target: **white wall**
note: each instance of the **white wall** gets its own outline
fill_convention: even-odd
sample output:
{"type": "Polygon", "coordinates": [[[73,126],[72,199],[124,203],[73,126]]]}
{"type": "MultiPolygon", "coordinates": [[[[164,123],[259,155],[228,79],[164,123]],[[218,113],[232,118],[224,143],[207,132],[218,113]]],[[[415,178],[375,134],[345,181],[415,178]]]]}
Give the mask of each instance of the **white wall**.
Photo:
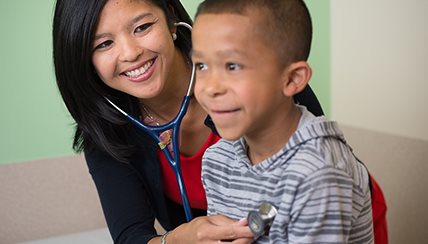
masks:
{"type": "Polygon", "coordinates": [[[331,117],[341,123],[361,128],[418,139],[428,140],[428,30],[427,24],[428,1],[424,0],[360,0],[356,1],[346,0],[331,0],[331,35],[332,65],[331,76],[332,80],[331,117]]]}

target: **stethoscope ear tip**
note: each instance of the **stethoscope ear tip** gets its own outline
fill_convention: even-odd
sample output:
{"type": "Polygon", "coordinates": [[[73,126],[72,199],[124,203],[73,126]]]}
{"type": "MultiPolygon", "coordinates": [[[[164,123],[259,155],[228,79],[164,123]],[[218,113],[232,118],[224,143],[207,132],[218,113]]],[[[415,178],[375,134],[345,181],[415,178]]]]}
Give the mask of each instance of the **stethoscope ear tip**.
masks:
{"type": "Polygon", "coordinates": [[[189,24],[185,22],[178,22],[174,23],[174,26],[183,26],[189,29],[190,30],[192,30],[192,26],[189,24]]]}

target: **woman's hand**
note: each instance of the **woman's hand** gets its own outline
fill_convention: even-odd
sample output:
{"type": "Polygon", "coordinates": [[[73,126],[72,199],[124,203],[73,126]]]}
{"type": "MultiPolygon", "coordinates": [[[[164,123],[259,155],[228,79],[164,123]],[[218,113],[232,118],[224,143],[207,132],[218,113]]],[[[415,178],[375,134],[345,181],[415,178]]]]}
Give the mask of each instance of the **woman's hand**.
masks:
{"type": "Polygon", "coordinates": [[[252,243],[254,241],[252,232],[247,225],[247,220],[236,221],[224,216],[218,215],[214,216],[206,216],[195,218],[191,222],[181,225],[168,234],[167,243],[182,244],[194,244],[201,243],[205,244],[214,243],[216,244],[221,243],[246,244],[252,243]]]}

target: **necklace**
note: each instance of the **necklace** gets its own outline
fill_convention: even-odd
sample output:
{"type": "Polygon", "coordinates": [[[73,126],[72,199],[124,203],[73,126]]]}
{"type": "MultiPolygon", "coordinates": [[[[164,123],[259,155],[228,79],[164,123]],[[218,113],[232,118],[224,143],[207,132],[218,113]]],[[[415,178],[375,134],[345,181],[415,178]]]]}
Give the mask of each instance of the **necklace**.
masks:
{"type": "MultiPolygon", "coordinates": [[[[172,137],[172,130],[170,129],[160,133],[160,141],[158,144],[161,150],[162,150],[166,147],[168,147],[169,152],[170,150],[171,155],[173,155],[173,151],[171,143],[172,137]]],[[[161,125],[159,121],[151,114],[144,104],[140,104],[145,114],[145,116],[143,116],[143,123],[154,126],[159,126],[161,125]]]]}

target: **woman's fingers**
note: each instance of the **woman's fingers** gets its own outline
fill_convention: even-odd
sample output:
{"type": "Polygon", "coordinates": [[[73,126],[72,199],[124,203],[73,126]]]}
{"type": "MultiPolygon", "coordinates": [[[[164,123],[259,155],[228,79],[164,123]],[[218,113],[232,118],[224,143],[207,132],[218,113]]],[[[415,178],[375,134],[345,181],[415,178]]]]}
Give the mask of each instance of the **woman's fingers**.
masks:
{"type": "Polygon", "coordinates": [[[207,216],[195,218],[190,222],[177,227],[170,235],[170,239],[175,243],[184,243],[188,244],[195,243],[201,243],[205,244],[214,243],[227,243],[246,244],[254,242],[253,235],[247,224],[246,220],[237,221],[224,216],[216,215],[218,216],[207,216]]]}
{"type": "Polygon", "coordinates": [[[226,225],[222,225],[210,226],[210,230],[207,234],[209,239],[226,240],[234,240],[242,238],[253,238],[253,234],[249,228],[248,226],[244,226],[236,224],[236,220],[233,224],[226,225]]]}
{"type": "Polygon", "coordinates": [[[247,218],[242,218],[242,219],[232,224],[233,225],[243,226],[247,226],[248,224],[247,218]]]}
{"type": "Polygon", "coordinates": [[[214,224],[219,226],[226,225],[231,225],[237,223],[238,221],[232,219],[222,215],[211,215],[213,216],[209,216],[205,217],[208,218],[208,221],[214,224]]]}
{"type": "Polygon", "coordinates": [[[254,242],[255,241],[254,238],[240,238],[238,239],[237,239],[231,242],[228,243],[230,244],[250,244],[254,242]]]}

